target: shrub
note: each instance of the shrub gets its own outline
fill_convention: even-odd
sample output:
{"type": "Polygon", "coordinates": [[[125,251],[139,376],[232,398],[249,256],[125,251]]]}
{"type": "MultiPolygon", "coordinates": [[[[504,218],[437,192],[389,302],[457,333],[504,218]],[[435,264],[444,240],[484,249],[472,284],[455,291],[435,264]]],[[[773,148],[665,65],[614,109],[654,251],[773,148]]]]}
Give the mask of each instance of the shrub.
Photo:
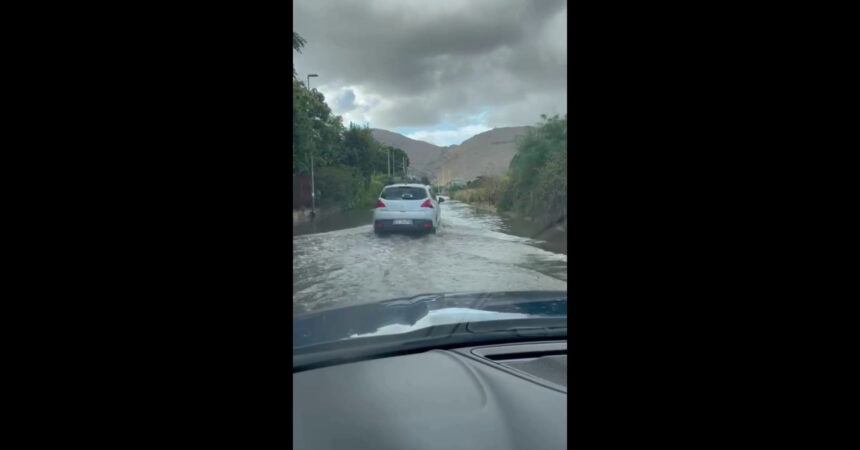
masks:
{"type": "Polygon", "coordinates": [[[356,169],[345,166],[331,166],[320,168],[315,175],[315,186],[317,193],[317,203],[322,206],[340,206],[346,209],[355,207],[358,203],[367,183],[363,182],[356,169]]]}
{"type": "Polygon", "coordinates": [[[384,177],[380,175],[374,175],[367,187],[363,192],[356,206],[363,207],[367,206],[368,207],[375,205],[379,195],[386,184],[383,180],[384,177]]]}

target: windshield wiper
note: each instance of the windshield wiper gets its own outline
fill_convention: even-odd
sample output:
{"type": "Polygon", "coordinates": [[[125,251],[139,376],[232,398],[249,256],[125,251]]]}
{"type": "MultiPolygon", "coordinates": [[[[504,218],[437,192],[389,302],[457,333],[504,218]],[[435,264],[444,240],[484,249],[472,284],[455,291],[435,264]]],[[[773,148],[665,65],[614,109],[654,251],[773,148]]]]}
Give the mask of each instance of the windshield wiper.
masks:
{"type": "Polygon", "coordinates": [[[370,359],[422,352],[433,349],[449,349],[472,345],[498,344],[562,338],[567,338],[566,318],[541,318],[472,322],[433,326],[406,333],[348,339],[336,342],[324,343],[293,349],[293,373],[325,366],[359,361],[370,359]]]}

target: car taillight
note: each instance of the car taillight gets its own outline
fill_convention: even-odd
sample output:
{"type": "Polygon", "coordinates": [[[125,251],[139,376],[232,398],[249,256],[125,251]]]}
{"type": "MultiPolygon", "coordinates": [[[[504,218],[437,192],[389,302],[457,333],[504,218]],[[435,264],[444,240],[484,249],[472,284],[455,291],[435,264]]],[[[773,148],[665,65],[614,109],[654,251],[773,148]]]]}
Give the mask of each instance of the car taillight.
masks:
{"type": "Polygon", "coordinates": [[[387,206],[380,200],[378,200],[376,207],[379,208],[383,208],[387,206]]]}
{"type": "Polygon", "coordinates": [[[424,207],[433,208],[432,204],[430,199],[429,198],[426,200],[421,205],[421,207],[424,207]]]}

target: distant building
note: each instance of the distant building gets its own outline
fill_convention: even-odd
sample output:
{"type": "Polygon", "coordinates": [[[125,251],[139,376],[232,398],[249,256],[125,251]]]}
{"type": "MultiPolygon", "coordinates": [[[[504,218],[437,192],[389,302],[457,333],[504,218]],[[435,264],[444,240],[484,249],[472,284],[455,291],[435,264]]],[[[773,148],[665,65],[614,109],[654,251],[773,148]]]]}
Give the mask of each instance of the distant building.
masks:
{"type": "Polygon", "coordinates": [[[461,187],[466,185],[466,181],[459,179],[455,179],[457,180],[453,180],[446,184],[447,189],[448,188],[457,187],[461,187]]]}

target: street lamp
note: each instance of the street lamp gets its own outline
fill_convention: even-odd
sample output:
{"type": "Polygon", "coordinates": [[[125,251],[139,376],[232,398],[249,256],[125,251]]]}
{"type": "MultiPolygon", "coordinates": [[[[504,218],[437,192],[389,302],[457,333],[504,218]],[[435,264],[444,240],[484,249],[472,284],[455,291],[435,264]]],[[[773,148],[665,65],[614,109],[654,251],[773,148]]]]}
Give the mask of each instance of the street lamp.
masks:
{"type": "Polygon", "coordinates": [[[318,74],[308,74],[307,77],[307,87],[309,91],[311,90],[309,82],[309,78],[312,77],[318,77],[318,74]]]}

